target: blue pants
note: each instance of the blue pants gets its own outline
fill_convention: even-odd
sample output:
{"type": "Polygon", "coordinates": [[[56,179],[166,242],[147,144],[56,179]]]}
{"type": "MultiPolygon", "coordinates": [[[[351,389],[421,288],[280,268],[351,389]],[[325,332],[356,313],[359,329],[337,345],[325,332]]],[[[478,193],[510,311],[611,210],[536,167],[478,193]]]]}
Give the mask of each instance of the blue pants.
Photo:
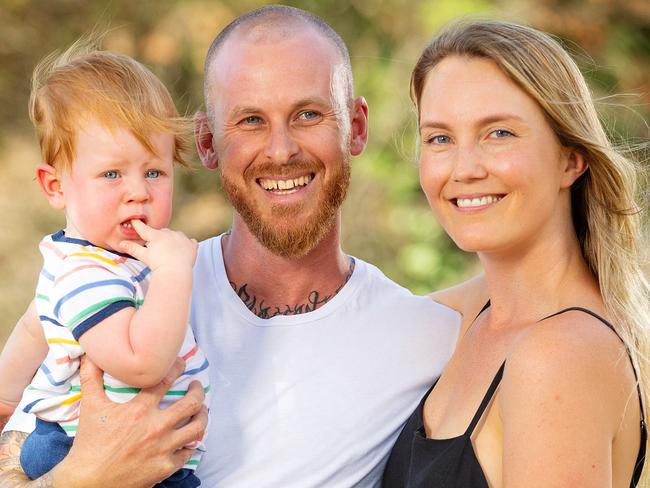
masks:
{"type": "MultiPolygon", "coordinates": [[[[27,476],[31,479],[36,479],[53,469],[68,453],[72,445],[74,438],[68,436],[58,423],[48,422],[37,419],[35,429],[26,439],[21,450],[20,458],[21,466],[27,476]]],[[[195,488],[201,485],[193,470],[187,469],[180,469],[165,480],[157,484],[154,488],[195,488]]]]}

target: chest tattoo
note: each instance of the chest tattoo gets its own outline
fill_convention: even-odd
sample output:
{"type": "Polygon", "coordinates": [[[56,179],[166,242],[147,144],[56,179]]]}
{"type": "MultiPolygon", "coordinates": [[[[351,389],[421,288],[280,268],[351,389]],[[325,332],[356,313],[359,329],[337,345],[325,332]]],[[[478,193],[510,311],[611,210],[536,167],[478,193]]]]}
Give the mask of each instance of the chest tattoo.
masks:
{"type": "Polygon", "coordinates": [[[287,303],[278,305],[276,304],[269,304],[262,298],[253,293],[248,290],[248,283],[239,285],[234,282],[230,281],[230,285],[238,296],[250,311],[260,318],[267,319],[280,315],[296,315],[313,311],[317,309],[332,299],[343,287],[349,280],[355,268],[355,259],[350,257],[350,264],[344,280],[333,293],[325,294],[316,289],[310,291],[304,301],[300,303],[292,304],[287,303]]]}

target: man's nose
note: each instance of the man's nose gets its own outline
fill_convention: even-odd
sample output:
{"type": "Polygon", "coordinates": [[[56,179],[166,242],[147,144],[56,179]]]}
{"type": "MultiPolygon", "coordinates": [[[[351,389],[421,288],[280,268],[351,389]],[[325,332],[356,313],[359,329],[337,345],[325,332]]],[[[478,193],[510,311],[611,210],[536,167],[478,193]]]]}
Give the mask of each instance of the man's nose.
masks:
{"type": "Polygon", "coordinates": [[[481,151],[473,144],[468,144],[464,145],[460,145],[456,151],[454,164],[452,174],[453,181],[468,181],[486,178],[488,175],[483,159],[484,155],[481,155],[481,151]]]}
{"type": "Polygon", "coordinates": [[[291,132],[290,128],[284,125],[276,125],[271,128],[265,152],[266,159],[279,164],[286,163],[292,159],[299,151],[299,146],[291,132]]]}

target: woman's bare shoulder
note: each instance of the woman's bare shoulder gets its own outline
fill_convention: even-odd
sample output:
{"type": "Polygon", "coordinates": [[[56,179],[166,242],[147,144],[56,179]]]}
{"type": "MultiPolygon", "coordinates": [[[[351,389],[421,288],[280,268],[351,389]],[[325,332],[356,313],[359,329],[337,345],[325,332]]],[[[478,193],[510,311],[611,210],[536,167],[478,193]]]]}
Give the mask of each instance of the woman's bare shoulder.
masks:
{"type": "Polygon", "coordinates": [[[482,273],[457,285],[434,292],[429,295],[433,300],[449,307],[459,312],[464,317],[475,317],[489,299],[485,275],[482,273]]]}
{"type": "MultiPolygon", "coordinates": [[[[601,415],[601,425],[611,420],[610,426],[618,425],[615,419],[625,405],[626,401],[635,391],[634,374],[623,343],[605,324],[595,317],[576,309],[545,320],[530,328],[521,338],[508,356],[502,388],[502,396],[506,405],[510,398],[515,405],[528,402],[532,398],[547,398],[546,412],[551,404],[563,406],[558,412],[564,417],[585,417],[584,406],[597,404],[601,407],[592,413],[601,415]]],[[[518,413],[524,410],[517,408],[518,413]]]]}
{"type": "Polygon", "coordinates": [[[611,475],[610,447],[621,426],[627,408],[637,408],[632,400],[636,396],[634,376],[622,342],[599,319],[578,311],[571,311],[543,321],[529,328],[517,342],[508,356],[498,398],[499,413],[504,425],[504,475],[513,480],[524,480],[532,474],[545,481],[545,486],[561,486],[568,479],[574,480],[570,486],[598,486],[611,475]]]}

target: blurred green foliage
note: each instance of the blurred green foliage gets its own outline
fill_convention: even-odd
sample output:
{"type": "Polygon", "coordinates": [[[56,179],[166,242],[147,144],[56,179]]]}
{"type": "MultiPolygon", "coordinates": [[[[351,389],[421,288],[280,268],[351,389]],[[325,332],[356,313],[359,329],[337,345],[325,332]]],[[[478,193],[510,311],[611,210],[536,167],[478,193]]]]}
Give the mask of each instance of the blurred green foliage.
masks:
{"type": "MultiPolygon", "coordinates": [[[[349,45],[355,73],[357,94],[365,96],[370,106],[370,144],[365,154],[353,161],[353,184],[344,208],[343,244],[346,251],[377,264],[392,278],[421,294],[458,281],[476,272],[476,259],[457,250],[433,219],[418,184],[415,156],[414,118],[408,95],[409,73],[427,40],[445,22],[467,15],[511,20],[526,23],[559,36],[576,56],[601,104],[602,114],[610,129],[629,141],[648,141],[646,121],[650,99],[650,3],[646,0],[356,0],[304,0],[284,3],[315,12],[337,29],[349,45]],[[610,98],[615,93],[625,93],[626,97],[610,98]]],[[[130,55],[150,66],[170,88],[180,110],[191,114],[202,106],[202,66],[205,53],[214,35],[237,15],[268,2],[245,0],[116,0],[106,1],[66,0],[0,0],[0,150],[3,176],[0,180],[0,271],[3,279],[0,297],[0,344],[4,339],[32,296],[41,260],[36,246],[42,236],[63,226],[63,216],[49,209],[33,178],[33,169],[40,157],[26,111],[32,69],[39,59],[54,50],[63,49],[90,30],[107,31],[102,47],[130,55]]],[[[201,240],[229,227],[230,211],[220,192],[217,174],[201,168],[195,159],[196,170],[178,172],[174,226],[201,240]]]]}

